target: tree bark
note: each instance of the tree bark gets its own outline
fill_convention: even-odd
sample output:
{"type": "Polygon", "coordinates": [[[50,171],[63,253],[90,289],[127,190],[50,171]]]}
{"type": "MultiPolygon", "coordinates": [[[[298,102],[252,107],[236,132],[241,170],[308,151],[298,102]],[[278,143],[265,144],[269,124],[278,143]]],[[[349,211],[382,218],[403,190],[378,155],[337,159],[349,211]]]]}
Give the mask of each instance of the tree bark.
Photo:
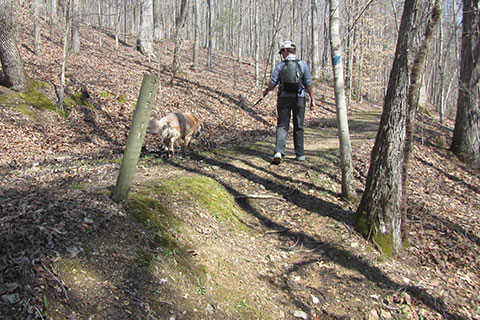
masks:
{"type": "Polygon", "coordinates": [[[403,242],[408,241],[409,226],[407,222],[407,214],[408,206],[407,202],[408,196],[409,169],[411,157],[413,150],[414,140],[415,124],[416,110],[418,109],[422,85],[422,76],[424,73],[426,59],[429,47],[433,36],[433,32],[440,19],[441,12],[440,5],[440,0],[435,0],[435,4],[432,11],[431,17],[427,23],[422,42],[417,53],[412,67],[410,84],[408,96],[408,104],[406,124],[406,132],[405,151],[402,176],[403,180],[402,185],[402,208],[401,233],[403,242]]]}
{"type": "Polygon", "coordinates": [[[199,20],[199,15],[198,0],[193,0],[193,4],[194,26],[194,36],[193,53],[193,57],[192,70],[195,70],[194,71],[198,68],[199,48],[199,31],[200,27],[199,20]]]}
{"type": "Polygon", "coordinates": [[[181,33],[185,24],[185,20],[188,12],[188,4],[189,4],[188,0],[181,0],[181,6],[179,14],[176,18],[175,24],[174,41],[175,45],[172,66],[172,71],[174,77],[180,68],[180,55],[182,43],[182,37],[181,33]]]}
{"type": "Polygon", "coordinates": [[[463,26],[461,46],[461,57],[459,86],[457,104],[457,111],[455,125],[451,147],[452,152],[463,161],[476,167],[480,167],[480,64],[480,5],[479,0],[463,0],[463,26]]]}
{"type": "Polygon", "coordinates": [[[57,12],[57,0],[49,0],[50,10],[50,17],[52,24],[56,24],[57,22],[58,17],[57,12]]]}
{"type": "Polygon", "coordinates": [[[59,109],[63,114],[64,110],[64,106],[63,103],[65,90],[66,76],[66,70],[68,55],[68,42],[70,29],[71,25],[70,10],[71,0],[67,0],[65,3],[66,8],[65,10],[66,14],[65,19],[65,29],[64,34],[63,53],[61,73],[61,83],[60,88],[58,105],[59,109]]]}
{"type": "Polygon", "coordinates": [[[402,223],[403,167],[405,154],[406,132],[406,125],[409,105],[408,105],[411,82],[412,68],[420,50],[418,46],[423,40],[433,5],[433,1],[417,0],[406,0],[404,7],[395,56],[383,108],[383,113],[372,153],[365,191],[356,214],[358,228],[363,235],[376,244],[379,249],[387,256],[398,254],[403,246],[401,232],[402,223]]]}
{"type": "Polygon", "coordinates": [[[208,16],[207,21],[208,19],[207,25],[208,31],[207,29],[208,35],[208,44],[207,63],[207,67],[211,70],[212,64],[213,44],[213,40],[212,29],[213,28],[212,23],[212,18],[213,12],[211,0],[207,0],[208,16]]]}
{"type": "Polygon", "coordinates": [[[41,5],[40,0],[35,0],[34,3],[34,16],[35,14],[34,21],[34,50],[36,55],[40,54],[41,42],[41,25],[40,20],[41,22],[40,15],[40,9],[41,5]]]}
{"type": "Polygon", "coordinates": [[[153,0],[153,37],[155,41],[159,41],[162,37],[162,24],[161,26],[162,21],[161,20],[162,10],[161,3],[164,1],[158,0],[153,0]]]}
{"type": "Polygon", "coordinates": [[[140,3],[141,8],[140,13],[140,27],[138,36],[137,41],[137,49],[143,54],[147,56],[154,56],[153,43],[153,0],[145,0],[140,3]]]}
{"type": "Polygon", "coordinates": [[[318,38],[318,34],[316,29],[318,17],[318,11],[317,0],[311,0],[311,62],[312,78],[318,78],[319,72],[319,56],[317,48],[318,42],[319,44],[318,38]]]}
{"type": "Polygon", "coordinates": [[[103,52],[103,40],[102,36],[103,26],[103,12],[102,1],[99,1],[98,4],[98,16],[99,40],[99,51],[102,52],[103,52]]]}
{"type": "Polygon", "coordinates": [[[2,81],[3,85],[10,87],[14,90],[21,92],[28,91],[30,82],[25,72],[22,59],[14,39],[12,24],[12,17],[13,13],[12,8],[12,0],[0,0],[0,57],[4,78],[2,81]]]}
{"type": "Polygon", "coordinates": [[[80,25],[80,15],[79,4],[79,0],[72,0],[72,26],[71,30],[72,36],[72,49],[74,53],[79,53],[80,51],[80,29],[79,31],[80,25]]]}
{"type": "Polygon", "coordinates": [[[353,186],[353,175],[352,154],[350,138],[347,115],[347,110],[345,94],[344,77],[342,57],[342,50],[340,34],[340,0],[330,0],[330,37],[332,53],[332,61],[334,81],[334,87],[337,112],[337,119],[340,147],[342,178],[342,195],[345,199],[352,200],[356,198],[353,186]]]}
{"type": "Polygon", "coordinates": [[[254,69],[255,77],[255,86],[258,87],[259,85],[260,76],[259,63],[259,45],[260,47],[259,40],[260,40],[259,33],[259,25],[258,0],[254,0],[254,20],[255,24],[254,29],[255,38],[254,45],[254,57],[255,63],[254,61],[255,67],[254,65],[255,71],[254,69]]]}

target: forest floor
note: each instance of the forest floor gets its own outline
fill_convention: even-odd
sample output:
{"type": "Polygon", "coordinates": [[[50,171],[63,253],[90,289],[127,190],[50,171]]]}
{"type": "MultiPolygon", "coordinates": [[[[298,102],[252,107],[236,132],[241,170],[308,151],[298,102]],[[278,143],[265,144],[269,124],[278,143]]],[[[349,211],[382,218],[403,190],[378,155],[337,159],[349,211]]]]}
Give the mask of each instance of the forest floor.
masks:
{"type": "MultiPolygon", "coordinates": [[[[226,53],[216,55],[213,69],[189,70],[189,58],[184,57],[185,68],[171,83],[167,71],[172,52],[170,44],[162,43],[156,48],[166,59],[159,63],[149,61],[124,42],[117,51],[111,38],[105,36],[103,52],[97,52],[97,31],[82,30],[82,54],[71,56],[67,75],[69,92],[87,91],[92,106],[72,106],[66,119],[23,103],[22,98],[0,102],[0,319],[480,319],[480,173],[461,164],[448,150],[453,123],[442,125],[420,113],[409,187],[410,242],[396,258],[386,258],[354,230],[355,205],[341,200],[337,133],[333,92],[326,84],[316,83],[317,106],[307,113],[306,162],[295,161],[290,143],[285,160],[277,166],[271,164],[275,118],[273,95],[252,109],[261,89],[254,90],[253,66],[243,63],[244,80],[237,82],[238,67],[226,53]],[[146,72],[158,74],[162,83],[154,116],[181,109],[193,112],[204,122],[204,132],[190,155],[166,158],[152,135],[147,137],[128,202],[117,204],[108,197],[115,183],[142,76],[146,72]]],[[[370,103],[351,103],[349,109],[356,189],[360,198],[364,186],[381,109],[370,103]]],[[[27,18],[23,30],[22,53],[29,76],[49,84],[58,83],[61,37],[59,30],[45,28],[42,55],[31,53],[33,32],[27,18]]],[[[43,89],[54,100],[54,85],[43,89]]],[[[1,98],[13,95],[2,87],[1,98]]]]}

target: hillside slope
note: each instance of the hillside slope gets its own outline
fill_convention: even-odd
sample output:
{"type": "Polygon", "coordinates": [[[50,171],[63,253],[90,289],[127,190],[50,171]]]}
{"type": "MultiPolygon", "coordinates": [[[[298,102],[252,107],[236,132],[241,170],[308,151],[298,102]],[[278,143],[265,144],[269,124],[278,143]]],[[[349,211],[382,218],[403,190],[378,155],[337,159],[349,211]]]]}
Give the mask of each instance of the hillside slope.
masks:
{"type": "MultiPolygon", "coordinates": [[[[103,53],[97,50],[98,31],[82,28],[82,54],[70,56],[67,77],[69,92],[88,92],[92,106],[73,106],[65,120],[54,112],[32,109],[38,116],[0,100],[0,297],[0,319],[365,319],[480,319],[480,254],[480,174],[460,164],[446,148],[452,129],[420,114],[409,192],[411,243],[394,261],[385,259],[354,231],[353,216],[354,206],[341,200],[335,113],[332,91],[320,82],[315,85],[319,104],[308,113],[308,130],[306,136],[307,162],[294,162],[290,143],[286,160],[279,166],[270,166],[275,120],[275,103],[273,95],[251,109],[259,94],[254,87],[251,65],[235,71],[234,62],[225,52],[215,56],[213,70],[190,71],[189,48],[183,50],[183,69],[171,85],[167,70],[171,59],[171,43],[156,44],[161,63],[149,61],[134,50],[134,38],[115,51],[113,39],[103,34],[103,53]],[[137,172],[131,201],[118,205],[107,197],[115,182],[143,73],[158,74],[162,84],[154,111],[157,117],[169,111],[189,110],[202,119],[206,127],[194,153],[184,158],[164,159],[153,137],[148,137],[137,172]]],[[[51,85],[44,90],[53,100],[59,80],[61,49],[61,32],[50,26],[43,29],[42,55],[32,55],[32,27],[26,23],[22,35],[22,53],[29,76],[51,85]]],[[[365,181],[380,111],[370,104],[352,104],[349,108],[356,182],[359,197],[365,181]]]]}

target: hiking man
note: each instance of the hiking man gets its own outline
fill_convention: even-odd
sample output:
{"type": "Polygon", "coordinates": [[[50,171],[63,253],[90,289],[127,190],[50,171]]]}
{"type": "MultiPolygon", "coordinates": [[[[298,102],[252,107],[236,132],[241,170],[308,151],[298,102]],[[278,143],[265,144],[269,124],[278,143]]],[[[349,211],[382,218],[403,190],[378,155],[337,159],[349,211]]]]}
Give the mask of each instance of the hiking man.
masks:
{"type": "Polygon", "coordinates": [[[310,108],[313,108],[315,102],[313,94],[312,81],[311,75],[308,67],[305,61],[296,59],[296,45],[291,41],[286,41],[282,43],[279,52],[283,60],[277,64],[271,77],[269,85],[263,92],[264,97],[279,84],[277,103],[277,119],[276,140],[274,152],[273,164],[280,164],[281,160],[285,155],[286,138],[288,133],[291,116],[293,113],[293,132],[296,160],[302,161],[305,160],[304,143],[304,121],[306,105],[306,92],[310,98],[310,108]]]}

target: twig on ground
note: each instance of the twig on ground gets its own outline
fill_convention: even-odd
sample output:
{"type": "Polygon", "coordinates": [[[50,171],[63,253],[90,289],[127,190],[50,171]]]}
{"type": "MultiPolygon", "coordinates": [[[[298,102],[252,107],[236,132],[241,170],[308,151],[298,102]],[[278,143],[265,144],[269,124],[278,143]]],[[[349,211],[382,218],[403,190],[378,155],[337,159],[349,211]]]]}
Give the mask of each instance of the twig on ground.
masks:
{"type": "Polygon", "coordinates": [[[61,287],[67,301],[69,301],[68,293],[67,292],[61,280],[58,279],[49,269],[43,262],[40,258],[39,261],[42,266],[48,273],[60,286],[61,287]]]}
{"type": "Polygon", "coordinates": [[[281,233],[289,231],[292,228],[286,228],[288,229],[276,230],[271,230],[264,232],[264,235],[277,233],[281,233]]]}
{"type": "Polygon", "coordinates": [[[287,248],[288,251],[289,249],[289,251],[296,247],[298,245],[300,238],[301,237],[297,237],[295,244],[287,248]]]}
{"type": "Polygon", "coordinates": [[[44,318],[40,310],[36,307],[34,307],[34,308],[42,320],[44,320],[44,318]]]}

